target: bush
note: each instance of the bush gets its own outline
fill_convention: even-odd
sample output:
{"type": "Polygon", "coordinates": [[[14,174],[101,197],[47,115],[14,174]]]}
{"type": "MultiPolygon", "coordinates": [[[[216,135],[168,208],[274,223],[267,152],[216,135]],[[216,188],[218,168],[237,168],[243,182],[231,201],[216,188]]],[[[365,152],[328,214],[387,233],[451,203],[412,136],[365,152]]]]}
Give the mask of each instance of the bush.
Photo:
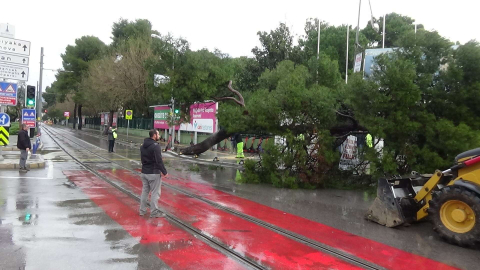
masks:
{"type": "Polygon", "coordinates": [[[19,129],[19,122],[12,122],[9,130],[10,135],[18,135],[19,129]]]}

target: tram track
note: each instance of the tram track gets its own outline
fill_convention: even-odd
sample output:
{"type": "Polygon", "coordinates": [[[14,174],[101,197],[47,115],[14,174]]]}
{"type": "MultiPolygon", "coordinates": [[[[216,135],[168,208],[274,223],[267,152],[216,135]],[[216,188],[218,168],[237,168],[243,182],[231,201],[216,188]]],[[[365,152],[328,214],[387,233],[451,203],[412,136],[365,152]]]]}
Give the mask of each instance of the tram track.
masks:
{"type": "MultiPolygon", "coordinates": [[[[382,267],[335,248],[282,228],[228,207],[222,205],[218,203],[170,184],[163,182],[162,185],[174,191],[208,204],[214,207],[253,223],[257,225],[311,247],[319,251],[333,256],[357,266],[367,269],[386,269],[382,267]]],[[[62,139],[66,140],[71,144],[72,143],[95,156],[105,160],[137,175],[140,175],[140,173],[117,162],[82,146],[78,141],[79,139],[63,129],[61,133],[56,130],[52,131],[50,127],[46,128],[42,128],[59,146],[64,151],[76,161],[95,175],[139,202],[139,196],[112,181],[92,167],[88,162],[82,161],[74,156],[62,146],[54,135],[60,135],[62,139]],[[67,138],[70,136],[76,139],[67,138]]],[[[267,269],[266,267],[249,258],[243,256],[230,249],[228,246],[197,229],[185,223],[174,216],[166,213],[169,220],[188,231],[195,234],[199,235],[202,240],[223,253],[231,256],[246,265],[254,269],[267,269]]],[[[90,145],[98,149],[102,148],[85,141],[79,140],[85,144],[90,145]]],[[[124,156],[115,153],[115,155],[125,158],[125,160],[132,160],[124,156]]],[[[174,179],[177,177],[171,176],[169,177],[174,179]]]]}

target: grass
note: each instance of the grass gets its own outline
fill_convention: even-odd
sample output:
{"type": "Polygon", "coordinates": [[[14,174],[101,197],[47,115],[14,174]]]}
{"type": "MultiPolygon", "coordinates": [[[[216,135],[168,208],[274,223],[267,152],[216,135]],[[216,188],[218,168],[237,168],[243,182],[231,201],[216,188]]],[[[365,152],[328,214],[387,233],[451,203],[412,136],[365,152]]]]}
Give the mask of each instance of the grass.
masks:
{"type": "Polygon", "coordinates": [[[215,165],[208,165],[208,169],[211,170],[218,170],[218,169],[222,170],[226,169],[224,167],[215,165]]]}
{"type": "Polygon", "coordinates": [[[200,171],[200,167],[197,165],[190,165],[188,169],[190,171],[194,172],[198,172],[200,171]]]}

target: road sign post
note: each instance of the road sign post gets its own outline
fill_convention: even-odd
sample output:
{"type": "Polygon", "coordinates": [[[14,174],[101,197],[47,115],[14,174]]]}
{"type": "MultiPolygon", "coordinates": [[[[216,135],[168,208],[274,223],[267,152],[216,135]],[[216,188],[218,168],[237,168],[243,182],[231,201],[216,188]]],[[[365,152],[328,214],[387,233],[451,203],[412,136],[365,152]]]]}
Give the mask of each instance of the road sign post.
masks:
{"type": "Polygon", "coordinates": [[[34,109],[23,109],[22,112],[22,124],[24,124],[29,128],[35,128],[36,126],[36,110],[34,109]]]}
{"type": "Polygon", "coordinates": [[[0,114],[0,126],[3,127],[9,127],[10,125],[10,118],[8,114],[3,112],[1,113],[0,114]]]}
{"type": "Polygon", "coordinates": [[[129,138],[129,121],[132,119],[133,115],[133,110],[126,110],[125,117],[126,120],[127,118],[127,142],[129,138]]]}
{"type": "Polygon", "coordinates": [[[15,83],[0,82],[0,105],[15,106],[17,105],[17,93],[18,85],[15,83]]]}

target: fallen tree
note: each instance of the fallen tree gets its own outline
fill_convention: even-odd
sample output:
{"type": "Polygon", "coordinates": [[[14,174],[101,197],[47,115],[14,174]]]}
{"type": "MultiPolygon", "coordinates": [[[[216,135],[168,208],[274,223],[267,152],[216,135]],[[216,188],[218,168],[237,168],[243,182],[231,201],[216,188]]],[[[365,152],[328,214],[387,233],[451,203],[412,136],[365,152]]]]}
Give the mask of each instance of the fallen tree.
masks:
{"type": "MultiPolygon", "coordinates": [[[[198,155],[208,150],[217,144],[231,136],[233,134],[224,129],[221,129],[200,143],[181,149],[179,153],[186,155],[198,155]]],[[[240,106],[245,108],[245,102],[243,97],[241,93],[232,87],[232,81],[229,81],[227,88],[238,97],[238,99],[234,97],[224,97],[214,98],[216,101],[231,100],[240,106]]],[[[248,114],[248,111],[244,110],[244,115],[248,114]]]]}

